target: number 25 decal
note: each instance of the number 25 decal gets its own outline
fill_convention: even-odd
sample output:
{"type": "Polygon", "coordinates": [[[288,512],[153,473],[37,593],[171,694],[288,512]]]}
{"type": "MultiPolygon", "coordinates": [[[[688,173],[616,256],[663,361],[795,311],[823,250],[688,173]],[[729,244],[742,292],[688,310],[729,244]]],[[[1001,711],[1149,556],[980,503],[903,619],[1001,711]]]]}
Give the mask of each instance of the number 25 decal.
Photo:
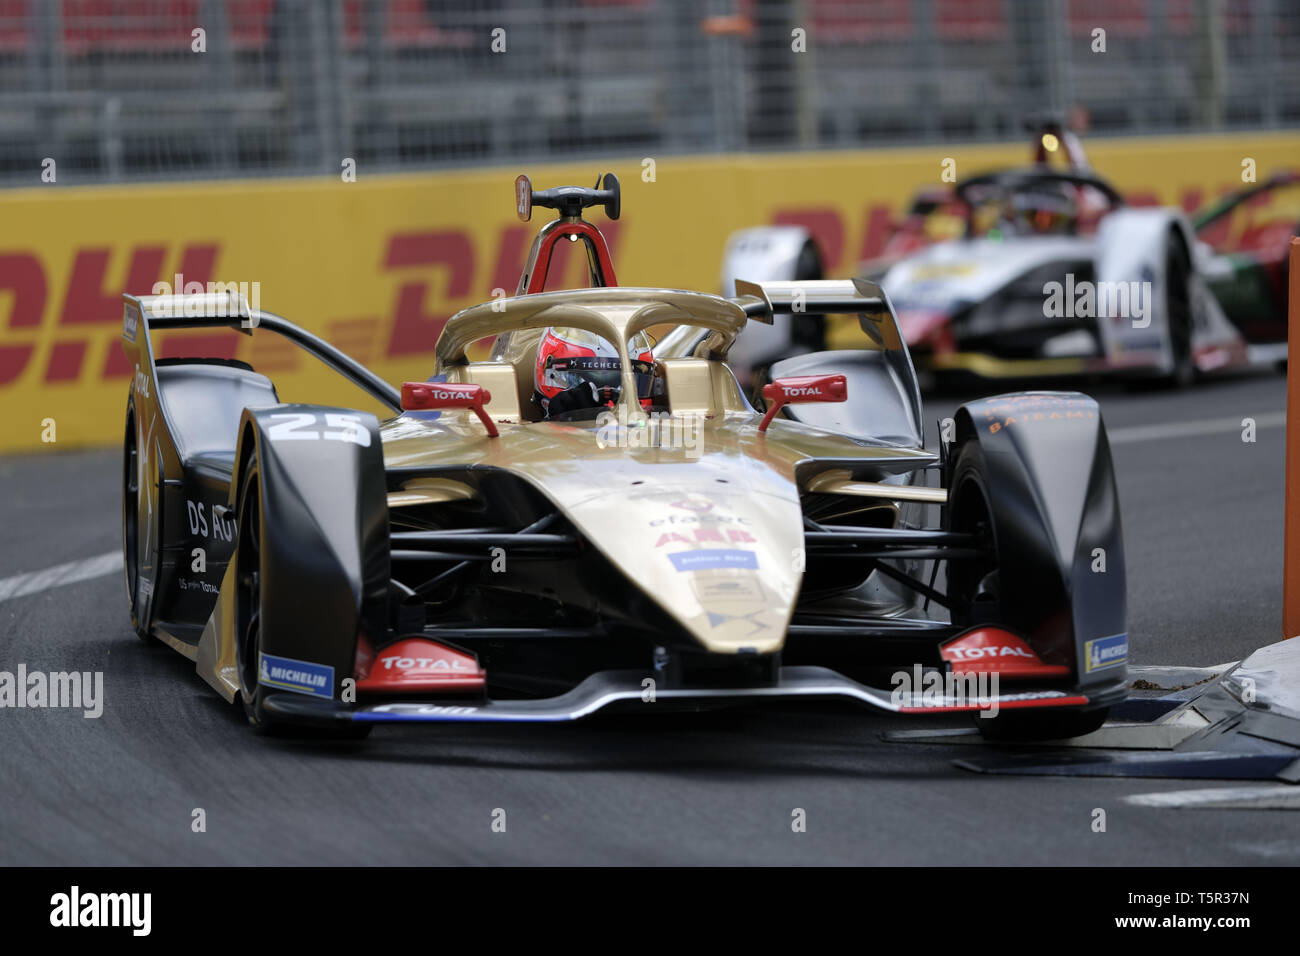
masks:
{"type": "Polygon", "coordinates": [[[321,440],[348,441],[363,447],[370,446],[370,431],[361,423],[360,416],[335,413],[316,414],[312,413],[279,413],[268,417],[276,422],[267,429],[267,437],[273,441],[300,440],[321,440]]]}

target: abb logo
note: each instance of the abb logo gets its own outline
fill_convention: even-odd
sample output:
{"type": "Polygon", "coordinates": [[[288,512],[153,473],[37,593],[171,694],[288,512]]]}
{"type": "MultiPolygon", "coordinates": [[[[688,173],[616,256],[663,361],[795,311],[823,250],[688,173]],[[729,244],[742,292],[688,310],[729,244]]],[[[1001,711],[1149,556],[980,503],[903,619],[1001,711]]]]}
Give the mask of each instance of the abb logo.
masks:
{"type": "MultiPolygon", "coordinates": [[[[122,292],[150,295],[156,282],[181,272],[189,282],[205,285],[217,278],[218,259],[226,243],[216,240],[183,245],[145,244],[128,247],[93,246],[75,249],[65,286],[53,289],[48,276],[61,270],[35,249],[0,250],[0,303],[9,303],[8,316],[0,311],[0,388],[13,384],[39,360],[39,380],[48,384],[92,380],[128,380],[133,370],[116,342],[122,330],[122,292]],[[53,344],[42,353],[37,344],[53,324],[53,344]]],[[[397,280],[387,313],[361,317],[328,318],[316,329],[347,351],[368,359],[431,353],[446,320],[458,307],[489,299],[497,287],[513,295],[533,232],[527,225],[503,226],[492,251],[478,256],[470,234],[460,229],[395,233],[385,238],[379,274],[356,276],[359,285],[397,280]]],[[[154,342],[158,356],[188,355],[234,358],[241,337],[222,330],[165,333],[154,342]]],[[[570,243],[557,247],[552,273],[568,275],[570,243]]],[[[278,274],[276,285],[290,288],[312,277],[278,274]]],[[[618,240],[620,222],[609,222],[602,229],[611,247],[618,240]]],[[[351,261],[367,261],[368,255],[356,254],[351,261]]],[[[274,311],[286,311],[274,302],[266,304],[274,311]]],[[[273,273],[274,261],[263,267],[273,273]]],[[[289,315],[303,322],[309,317],[289,315]]]]}

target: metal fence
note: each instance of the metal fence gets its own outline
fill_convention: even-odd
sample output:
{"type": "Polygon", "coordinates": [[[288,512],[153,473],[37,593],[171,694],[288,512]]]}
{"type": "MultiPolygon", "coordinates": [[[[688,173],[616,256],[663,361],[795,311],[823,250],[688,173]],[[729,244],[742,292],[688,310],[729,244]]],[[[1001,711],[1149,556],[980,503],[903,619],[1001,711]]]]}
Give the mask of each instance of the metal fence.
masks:
{"type": "Polygon", "coordinates": [[[36,184],[53,159],[59,183],[338,172],[349,157],[367,171],[567,157],[578,154],[654,154],[784,148],[804,149],[1015,137],[1023,115],[1054,108],[1106,134],[1300,125],[1300,2],[1293,0],[536,0],[105,0],[0,0],[0,184],[36,184]]]}

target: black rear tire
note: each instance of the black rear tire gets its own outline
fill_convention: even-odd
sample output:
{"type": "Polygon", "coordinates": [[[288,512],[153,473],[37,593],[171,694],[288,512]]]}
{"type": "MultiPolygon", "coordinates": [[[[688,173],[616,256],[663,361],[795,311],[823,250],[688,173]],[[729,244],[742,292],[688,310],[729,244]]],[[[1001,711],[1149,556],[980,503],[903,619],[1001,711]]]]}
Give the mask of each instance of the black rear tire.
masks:
{"type": "Polygon", "coordinates": [[[123,488],[122,499],[123,561],[130,617],[133,631],[144,643],[155,643],[151,628],[152,602],[157,576],[161,527],[161,501],[150,509],[142,496],[144,485],[142,478],[144,473],[137,444],[134,406],[128,403],[123,451],[123,488]],[[149,576],[141,581],[141,549],[146,546],[152,549],[149,576]],[[140,540],[143,528],[144,543],[140,540]],[[143,594],[142,585],[148,589],[143,594]]]}
{"type": "Polygon", "coordinates": [[[1171,235],[1167,241],[1166,254],[1166,309],[1173,363],[1171,371],[1158,380],[1163,387],[1173,389],[1185,388],[1195,383],[1196,371],[1192,349],[1191,265],[1187,252],[1180,240],[1171,235]]]}

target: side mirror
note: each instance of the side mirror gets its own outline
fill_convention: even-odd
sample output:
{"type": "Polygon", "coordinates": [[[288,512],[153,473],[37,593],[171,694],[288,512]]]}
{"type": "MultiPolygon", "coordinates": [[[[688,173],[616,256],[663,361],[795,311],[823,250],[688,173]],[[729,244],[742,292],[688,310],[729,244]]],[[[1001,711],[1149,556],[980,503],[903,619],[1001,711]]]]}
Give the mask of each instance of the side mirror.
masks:
{"type": "Polygon", "coordinates": [[[474,411],[484,426],[490,437],[498,437],[499,433],[494,421],[486,414],[485,407],[491,400],[491,393],[478,384],[430,382],[404,382],[401,389],[401,403],[404,411],[422,411],[448,409],[468,409],[474,411]]]}
{"type": "Polygon", "coordinates": [[[818,402],[843,402],[847,400],[847,388],[846,377],[842,374],[791,377],[776,380],[762,388],[762,396],[768,403],[767,411],[759,425],[759,431],[766,431],[772,420],[784,405],[818,402]]]}

